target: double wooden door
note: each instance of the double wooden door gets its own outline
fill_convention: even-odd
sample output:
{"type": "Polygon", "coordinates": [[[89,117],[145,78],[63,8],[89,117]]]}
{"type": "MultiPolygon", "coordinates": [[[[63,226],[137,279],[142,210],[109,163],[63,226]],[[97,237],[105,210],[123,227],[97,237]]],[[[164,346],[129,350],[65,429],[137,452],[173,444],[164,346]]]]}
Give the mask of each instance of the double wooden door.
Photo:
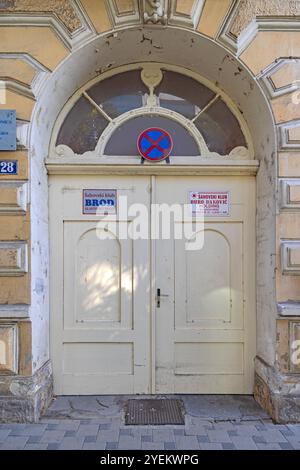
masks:
{"type": "Polygon", "coordinates": [[[100,176],[54,176],[50,177],[51,331],[51,350],[56,394],[207,393],[252,393],[255,347],[255,180],[249,177],[100,176]],[[190,204],[190,193],[194,192],[227,192],[230,198],[228,215],[207,216],[202,227],[203,247],[197,250],[188,249],[192,240],[178,237],[173,227],[183,228],[192,223],[182,209],[182,216],[171,222],[170,237],[153,236],[153,225],[159,220],[153,217],[153,211],[162,205],[182,207],[190,204]],[[116,196],[116,214],[103,218],[96,214],[83,213],[83,190],[114,191],[116,196]],[[125,200],[130,212],[120,209],[125,200]]]}

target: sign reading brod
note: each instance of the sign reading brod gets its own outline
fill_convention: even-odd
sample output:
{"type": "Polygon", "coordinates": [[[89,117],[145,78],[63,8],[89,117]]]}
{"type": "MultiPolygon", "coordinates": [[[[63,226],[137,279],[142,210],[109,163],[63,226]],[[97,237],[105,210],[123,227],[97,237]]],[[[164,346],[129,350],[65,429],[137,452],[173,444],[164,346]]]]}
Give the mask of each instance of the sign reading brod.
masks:
{"type": "Polygon", "coordinates": [[[101,189],[84,189],[83,192],[83,214],[96,215],[108,215],[117,213],[117,190],[101,189]]]}

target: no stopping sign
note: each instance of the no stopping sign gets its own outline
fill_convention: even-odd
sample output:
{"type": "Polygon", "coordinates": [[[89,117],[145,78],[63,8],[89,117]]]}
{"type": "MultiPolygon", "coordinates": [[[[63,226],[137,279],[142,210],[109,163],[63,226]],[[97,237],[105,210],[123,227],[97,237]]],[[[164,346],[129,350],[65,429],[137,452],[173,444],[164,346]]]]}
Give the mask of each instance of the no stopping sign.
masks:
{"type": "Polygon", "coordinates": [[[160,128],[150,128],[143,131],[140,135],[138,139],[138,149],[141,156],[147,160],[152,162],[156,162],[161,161],[167,158],[170,154],[172,150],[173,144],[172,139],[168,132],[160,128]]]}

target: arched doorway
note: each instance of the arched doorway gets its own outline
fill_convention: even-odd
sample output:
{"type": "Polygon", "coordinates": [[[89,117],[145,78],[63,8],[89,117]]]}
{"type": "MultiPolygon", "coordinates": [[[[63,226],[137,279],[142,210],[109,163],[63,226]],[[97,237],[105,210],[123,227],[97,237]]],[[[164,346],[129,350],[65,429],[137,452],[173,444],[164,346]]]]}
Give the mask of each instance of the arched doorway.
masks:
{"type": "MultiPolygon", "coordinates": [[[[143,33],[139,28],[119,29],[115,35],[108,34],[100,36],[74,52],[70,56],[55,72],[42,90],[34,113],[31,134],[31,193],[32,203],[36,209],[31,216],[32,234],[32,244],[35,254],[32,275],[47,287],[49,282],[47,247],[49,240],[48,211],[48,174],[75,173],[71,159],[49,158],[50,144],[55,124],[63,107],[80,88],[100,76],[105,72],[127,64],[142,63],[146,59],[163,64],[174,64],[196,74],[229,96],[242,115],[252,137],[253,147],[253,157],[259,161],[259,168],[254,169],[245,162],[238,169],[234,166],[225,166],[237,176],[256,173],[256,287],[257,353],[258,360],[256,366],[259,373],[263,361],[269,364],[274,364],[276,331],[274,318],[276,313],[275,282],[275,247],[276,143],[274,122],[268,103],[257,81],[240,61],[218,43],[196,33],[172,27],[162,28],[147,27],[147,31],[143,33]],[[38,248],[43,240],[43,251],[40,256],[38,248]]],[[[46,288],[44,297],[33,295],[33,302],[37,303],[44,320],[43,332],[39,332],[45,339],[44,349],[47,353],[48,318],[52,312],[46,288]]],[[[206,164],[197,169],[193,169],[193,176],[203,172],[215,175],[224,174],[224,166],[218,166],[212,161],[209,165],[206,158],[206,164]]],[[[76,172],[95,174],[95,164],[88,168],[81,156],[76,158],[76,172]]],[[[140,165],[135,168],[135,174],[143,174],[145,166],[140,165]]],[[[102,173],[111,172],[111,166],[101,165],[102,173]]],[[[159,169],[162,173],[166,171],[164,165],[159,169]]],[[[182,167],[177,174],[183,175],[182,167]]],[[[115,174],[119,170],[115,165],[115,174]]]]}
{"type": "Polygon", "coordinates": [[[60,394],[147,393],[253,393],[255,346],[255,177],[259,164],[255,158],[249,130],[240,112],[222,90],[186,69],[152,62],[125,66],[102,75],[76,92],[58,118],[54,129],[47,166],[50,173],[51,332],[55,393],[60,394]],[[167,135],[172,143],[166,155],[164,144],[167,135]],[[163,229],[153,233],[159,223],[159,212],[162,216],[163,229]],[[128,211],[124,212],[121,206],[125,197],[128,211]],[[197,220],[200,225],[196,231],[190,230],[197,220]],[[127,236],[138,226],[137,236],[127,236]],[[177,212],[172,226],[170,213],[177,212]],[[200,215],[204,215],[204,224],[200,224],[200,215]],[[196,237],[202,242],[194,247],[196,237]],[[168,235],[161,233],[167,227],[168,235]]]}

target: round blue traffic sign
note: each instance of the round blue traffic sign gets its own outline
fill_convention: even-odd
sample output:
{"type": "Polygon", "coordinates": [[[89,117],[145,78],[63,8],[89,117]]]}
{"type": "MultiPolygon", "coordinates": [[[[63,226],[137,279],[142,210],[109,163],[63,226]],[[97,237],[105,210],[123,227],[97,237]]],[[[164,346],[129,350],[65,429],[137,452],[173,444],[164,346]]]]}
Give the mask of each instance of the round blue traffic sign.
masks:
{"type": "Polygon", "coordinates": [[[161,161],[165,159],[170,155],[173,145],[172,139],[168,132],[160,128],[150,128],[143,131],[140,135],[138,139],[138,150],[142,157],[149,161],[156,162],[161,161]]]}

